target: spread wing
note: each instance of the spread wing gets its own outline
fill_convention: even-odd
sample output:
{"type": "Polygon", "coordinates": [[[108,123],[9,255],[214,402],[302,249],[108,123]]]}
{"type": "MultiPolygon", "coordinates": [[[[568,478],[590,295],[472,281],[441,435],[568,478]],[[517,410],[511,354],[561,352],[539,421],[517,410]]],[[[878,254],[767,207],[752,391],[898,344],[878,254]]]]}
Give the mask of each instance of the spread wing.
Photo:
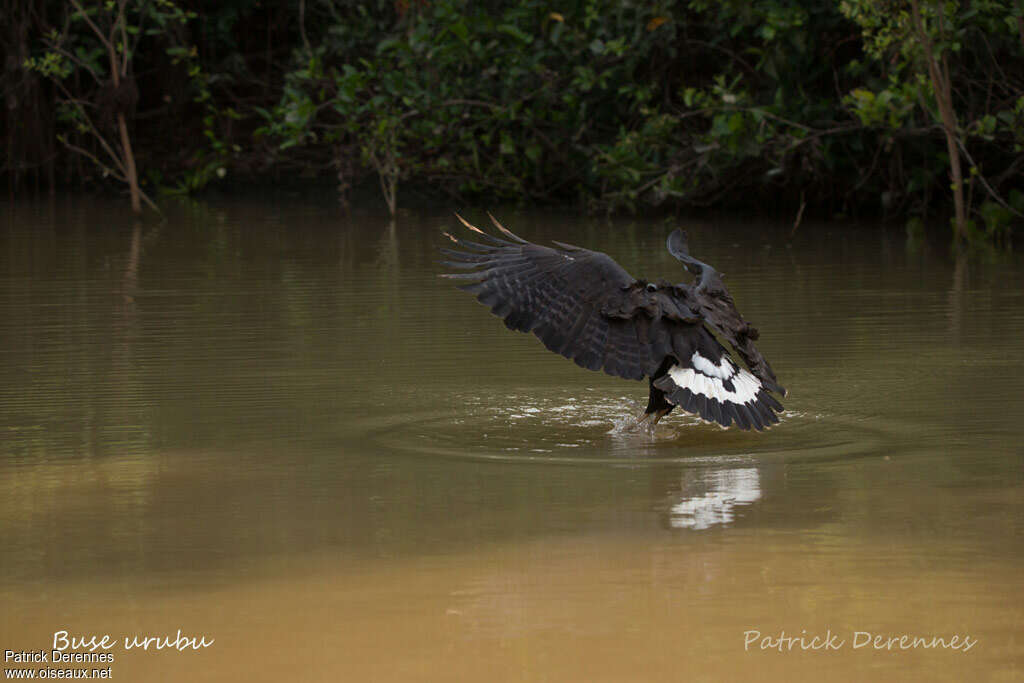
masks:
{"type": "Polygon", "coordinates": [[[496,315],[504,319],[507,328],[535,334],[547,348],[570,359],[582,367],[629,379],[654,376],[668,355],[689,357],[704,333],[700,316],[681,303],[672,285],[651,285],[637,280],[606,254],[556,242],[556,248],[533,244],[514,235],[492,219],[505,238],[485,234],[459,217],[465,226],[479,234],[480,243],[449,236],[461,249],[442,249],[448,267],[468,272],[443,275],[460,282],[460,288],[472,293],[496,315]]]}

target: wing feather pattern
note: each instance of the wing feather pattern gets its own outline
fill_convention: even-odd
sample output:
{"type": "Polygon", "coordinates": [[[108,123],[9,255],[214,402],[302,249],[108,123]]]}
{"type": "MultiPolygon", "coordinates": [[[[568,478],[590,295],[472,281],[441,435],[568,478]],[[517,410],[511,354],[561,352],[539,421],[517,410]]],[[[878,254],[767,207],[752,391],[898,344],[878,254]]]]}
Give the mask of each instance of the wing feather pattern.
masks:
{"type": "Polygon", "coordinates": [[[550,247],[533,244],[513,234],[491,217],[504,237],[487,234],[459,217],[462,223],[477,234],[477,242],[447,235],[459,248],[442,250],[444,265],[460,272],[443,276],[456,281],[460,288],[473,294],[511,329],[535,334],[547,348],[570,359],[585,368],[635,380],[653,375],[672,346],[673,328],[680,327],[695,331],[701,319],[690,310],[682,310],[665,291],[649,291],[608,255],[567,244],[550,247]]]}
{"type": "MultiPolygon", "coordinates": [[[[553,248],[528,242],[509,231],[491,216],[502,237],[488,234],[458,217],[463,224],[478,235],[473,241],[446,234],[458,248],[442,248],[445,266],[461,272],[443,274],[488,307],[511,329],[535,334],[546,347],[585,368],[639,381],[647,375],[670,403],[727,427],[733,423],[744,429],[761,429],[779,420],[774,413],[782,407],[766,392],[779,390],[772,374],[759,379],[731,361],[728,353],[703,325],[718,331],[734,332],[721,311],[687,285],[651,284],[635,279],[607,254],[557,242],[553,248]]],[[[767,365],[748,341],[745,329],[739,334],[724,335],[759,378],[767,365]]]]}

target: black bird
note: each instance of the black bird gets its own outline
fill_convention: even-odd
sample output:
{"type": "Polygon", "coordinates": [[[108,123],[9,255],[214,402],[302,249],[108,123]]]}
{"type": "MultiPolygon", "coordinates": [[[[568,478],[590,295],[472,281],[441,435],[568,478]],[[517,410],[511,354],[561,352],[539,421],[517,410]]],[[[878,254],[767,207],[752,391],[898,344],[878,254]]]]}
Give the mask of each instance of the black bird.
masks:
{"type": "Polygon", "coordinates": [[[553,248],[530,243],[507,230],[491,216],[503,239],[483,232],[455,214],[466,227],[480,235],[480,243],[445,234],[462,249],[441,249],[445,266],[470,272],[442,275],[461,282],[459,288],[472,293],[511,329],[535,334],[548,349],[569,358],[582,367],[633,380],[650,379],[649,402],[639,423],[653,417],[654,424],[676,407],[726,427],[761,430],[780,420],[776,414],[784,409],[771,393],[786,394],[766,360],[754,345],[759,331],[741,317],[717,270],[689,255],[685,232],[677,229],[668,237],[667,248],[695,278],[693,284],[638,281],[606,254],[559,242],[553,248]],[[733,359],[716,336],[730,345],[746,367],[733,359]]]}

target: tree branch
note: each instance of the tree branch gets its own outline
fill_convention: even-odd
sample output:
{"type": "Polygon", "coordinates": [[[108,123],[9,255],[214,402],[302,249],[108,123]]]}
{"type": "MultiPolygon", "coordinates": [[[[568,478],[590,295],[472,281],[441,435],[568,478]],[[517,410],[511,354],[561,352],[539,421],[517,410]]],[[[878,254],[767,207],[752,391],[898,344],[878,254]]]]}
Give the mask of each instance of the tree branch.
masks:
{"type": "Polygon", "coordinates": [[[993,199],[1004,208],[1019,218],[1024,219],[1024,214],[1018,211],[1008,204],[988,182],[980,170],[964,144],[961,140],[957,139],[958,144],[961,152],[977,173],[977,177],[993,199]]]}

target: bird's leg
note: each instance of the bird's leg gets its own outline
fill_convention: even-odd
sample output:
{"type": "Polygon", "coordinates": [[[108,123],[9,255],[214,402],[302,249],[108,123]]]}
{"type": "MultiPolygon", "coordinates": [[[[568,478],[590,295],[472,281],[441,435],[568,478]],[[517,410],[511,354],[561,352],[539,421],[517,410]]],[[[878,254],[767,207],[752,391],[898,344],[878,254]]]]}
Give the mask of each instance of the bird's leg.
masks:
{"type": "Polygon", "coordinates": [[[672,410],[672,406],[668,408],[658,409],[652,412],[646,412],[639,416],[632,427],[632,430],[636,430],[650,420],[649,424],[650,428],[654,428],[662,418],[664,418],[672,410]]]}
{"type": "Polygon", "coordinates": [[[648,420],[652,414],[645,411],[637,416],[634,423],[626,428],[629,431],[636,431],[640,429],[648,420]]]}
{"type": "Polygon", "coordinates": [[[671,407],[667,409],[661,409],[653,413],[652,426],[654,426],[664,417],[671,411],[671,407]]]}
{"type": "MultiPolygon", "coordinates": [[[[649,400],[643,414],[638,417],[633,429],[637,429],[650,419],[650,426],[653,428],[674,406],[666,401],[664,392],[654,386],[653,378],[649,380],[650,386],[649,400]]],[[[665,370],[670,361],[666,358],[665,365],[665,370]]]]}

